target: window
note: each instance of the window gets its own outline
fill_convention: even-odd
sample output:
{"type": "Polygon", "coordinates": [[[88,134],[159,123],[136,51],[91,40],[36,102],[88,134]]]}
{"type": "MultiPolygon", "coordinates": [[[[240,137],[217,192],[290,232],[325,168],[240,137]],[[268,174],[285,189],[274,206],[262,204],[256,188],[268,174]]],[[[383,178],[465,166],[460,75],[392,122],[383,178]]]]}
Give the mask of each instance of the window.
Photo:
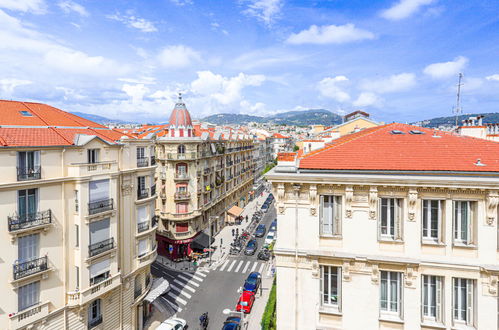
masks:
{"type": "Polygon", "coordinates": [[[77,224],[75,224],[75,247],[79,247],[79,225],[77,224]]]}
{"type": "Polygon", "coordinates": [[[79,192],[80,191],[76,190],[74,192],[75,212],[79,213],[79,192]]]}
{"type": "Polygon", "coordinates": [[[90,303],[88,310],[88,328],[92,328],[102,323],[101,304],[101,299],[97,299],[90,303]]]}
{"type": "Polygon", "coordinates": [[[99,262],[92,264],[89,268],[90,285],[94,285],[97,284],[106,279],[109,278],[110,274],[110,259],[106,259],[99,262]]]}
{"type": "Polygon", "coordinates": [[[458,278],[453,278],[453,319],[455,323],[460,323],[472,326],[473,325],[474,291],[474,281],[470,279],[458,278]]]}
{"type": "Polygon", "coordinates": [[[143,240],[139,240],[138,247],[138,256],[141,257],[147,254],[147,239],[141,239],[143,240]]]}
{"type": "Polygon", "coordinates": [[[178,153],[181,154],[185,154],[185,146],[183,145],[179,145],[178,148],[178,153]]]}
{"type": "Polygon", "coordinates": [[[424,240],[430,240],[436,242],[440,241],[440,233],[442,214],[442,208],[443,202],[439,200],[423,200],[422,221],[422,234],[424,240]]]}
{"type": "Polygon", "coordinates": [[[24,117],[32,117],[33,115],[28,111],[19,111],[20,114],[24,117]]]}
{"type": "Polygon", "coordinates": [[[33,234],[24,236],[18,238],[18,262],[20,263],[38,259],[39,255],[39,234],[33,234]]]}
{"type": "Polygon", "coordinates": [[[138,275],[135,277],[134,284],[134,297],[135,299],[141,295],[142,291],[141,277],[142,276],[138,275]]]}
{"type": "Polygon", "coordinates": [[[39,303],[40,283],[39,281],[36,281],[23,286],[19,287],[18,292],[18,311],[20,312],[28,308],[36,305],[39,303]]]}
{"type": "Polygon", "coordinates": [[[177,175],[180,176],[185,176],[187,173],[187,165],[183,163],[177,165],[177,175]]]}
{"type": "Polygon", "coordinates": [[[145,158],[145,148],[143,147],[137,147],[136,151],[137,153],[137,159],[141,159],[145,158]]]}
{"type": "Polygon", "coordinates": [[[401,230],[401,200],[393,198],[380,198],[380,212],[379,227],[380,239],[398,240],[402,239],[401,230]]]}
{"type": "Polygon", "coordinates": [[[79,267],[77,266],[75,266],[75,270],[76,282],[76,288],[79,289],[80,284],[80,280],[79,267]]]}
{"type": "Polygon", "coordinates": [[[380,301],[380,305],[381,313],[388,314],[396,315],[399,317],[401,316],[402,298],[402,273],[398,272],[381,271],[380,301]]]}
{"type": "MultiPolygon", "coordinates": [[[[176,213],[188,213],[188,204],[186,203],[177,203],[176,206],[176,213]]],[[[206,200],[206,197],[205,198],[206,200]]]]}
{"type": "Polygon", "coordinates": [[[454,201],[454,240],[456,243],[465,244],[467,245],[472,243],[472,226],[473,202],[469,201],[454,201]]]}
{"type": "Polygon", "coordinates": [[[89,225],[90,239],[90,243],[91,245],[108,240],[110,237],[110,220],[111,219],[108,218],[98,221],[91,222],[89,225]]]}
{"type": "Polygon", "coordinates": [[[341,296],[341,267],[325,266],[320,266],[321,276],[321,305],[327,307],[333,307],[340,308],[341,296]]]}
{"type": "Polygon", "coordinates": [[[24,152],[18,152],[17,160],[18,180],[23,180],[40,179],[41,170],[40,161],[40,151],[26,151],[24,152]]]}
{"type": "Polygon", "coordinates": [[[188,223],[186,222],[181,222],[176,224],[176,232],[179,233],[184,232],[188,232],[188,223]]]}
{"type": "Polygon", "coordinates": [[[23,219],[27,219],[31,218],[35,219],[35,216],[38,209],[38,193],[37,189],[28,189],[24,190],[18,190],[18,215],[23,219]]]}
{"type": "Polygon", "coordinates": [[[98,163],[99,161],[99,149],[88,149],[87,152],[87,162],[90,163],[98,163]]]}
{"type": "Polygon", "coordinates": [[[109,180],[99,180],[97,181],[91,181],[89,184],[89,198],[90,202],[102,201],[105,200],[109,199],[109,180]]]}
{"type": "Polygon", "coordinates": [[[428,320],[438,322],[442,322],[443,318],[443,313],[442,309],[443,305],[442,301],[443,299],[443,279],[441,276],[423,275],[422,278],[422,310],[423,320],[428,320]]]}
{"type": "Polygon", "coordinates": [[[320,208],[319,212],[320,220],[320,229],[321,235],[341,235],[341,196],[323,195],[325,196],[320,196],[320,208]]]}

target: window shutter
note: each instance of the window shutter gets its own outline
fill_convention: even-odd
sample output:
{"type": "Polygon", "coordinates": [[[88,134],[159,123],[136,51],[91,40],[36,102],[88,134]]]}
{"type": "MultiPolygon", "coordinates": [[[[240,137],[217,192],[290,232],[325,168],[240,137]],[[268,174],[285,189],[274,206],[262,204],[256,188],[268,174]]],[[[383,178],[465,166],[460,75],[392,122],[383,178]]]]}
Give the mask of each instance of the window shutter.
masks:
{"type": "Polygon", "coordinates": [[[333,234],[337,235],[341,235],[341,218],[342,214],[341,203],[341,197],[339,196],[334,196],[333,214],[334,218],[333,219],[334,223],[333,234]]]}
{"type": "Polygon", "coordinates": [[[394,211],[395,209],[395,216],[394,227],[395,225],[394,232],[394,239],[398,240],[402,238],[401,230],[402,224],[402,213],[401,200],[399,199],[394,199],[393,201],[395,204],[394,211]]]}
{"type": "Polygon", "coordinates": [[[34,166],[36,167],[40,166],[40,151],[35,151],[33,152],[34,156],[34,166]]]}
{"type": "Polygon", "coordinates": [[[341,312],[342,298],[342,271],[341,267],[337,267],[337,301],[338,311],[341,312]]]}
{"type": "Polygon", "coordinates": [[[443,220],[442,213],[442,209],[444,206],[441,200],[439,200],[438,203],[438,210],[437,235],[437,242],[441,243],[443,242],[442,233],[443,220]]]}
{"type": "Polygon", "coordinates": [[[468,219],[467,224],[468,228],[467,233],[467,238],[466,243],[469,244],[473,244],[474,242],[474,232],[473,227],[474,229],[475,213],[475,203],[471,202],[466,202],[468,205],[469,212],[468,213],[468,219]]]}
{"type": "Polygon", "coordinates": [[[473,323],[473,280],[467,279],[466,282],[466,294],[467,292],[466,301],[466,310],[467,308],[466,315],[466,321],[467,325],[472,325],[473,323]]]}
{"type": "Polygon", "coordinates": [[[381,240],[381,230],[382,214],[381,210],[382,204],[380,199],[378,199],[377,204],[377,217],[378,235],[378,240],[381,240]]]}
{"type": "Polygon", "coordinates": [[[453,242],[455,242],[459,237],[458,225],[459,219],[459,212],[458,207],[459,205],[457,201],[453,201],[453,242]]]}
{"type": "Polygon", "coordinates": [[[442,278],[440,277],[436,277],[436,321],[438,322],[442,322],[442,285],[443,287],[442,278]]]}
{"type": "MultiPolygon", "coordinates": [[[[319,266],[320,270],[320,288],[319,292],[320,296],[320,304],[322,307],[324,300],[323,296],[324,288],[324,281],[323,279],[324,275],[323,266],[319,266]]],[[[322,196],[321,197],[322,199],[322,196]]]]}
{"type": "MultiPolygon", "coordinates": [[[[324,215],[324,209],[323,211],[324,205],[324,197],[322,194],[320,197],[319,214],[319,227],[320,235],[323,235],[324,233],[323,229],[324,221],[323,219],[324,215]]],[[[321,279],[322,281],[322,278],[321,279]]]]}

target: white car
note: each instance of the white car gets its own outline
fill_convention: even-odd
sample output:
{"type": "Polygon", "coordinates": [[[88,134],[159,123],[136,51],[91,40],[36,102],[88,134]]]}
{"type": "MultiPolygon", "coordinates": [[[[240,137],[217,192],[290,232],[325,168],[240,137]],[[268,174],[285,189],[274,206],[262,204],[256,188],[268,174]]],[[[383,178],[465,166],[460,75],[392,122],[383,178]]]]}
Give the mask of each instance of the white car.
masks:
{"type": "Polygon", "coordinates": [[[269,231],[266,237],[264,242],[264,246],[267,246],[271,244],[276,238],[275,231],[269,231]]]}
{"type": "Polygon", "coordinates": [[[187,322],[185,320],[178,318],[171,318],[169,319],[164,321],[155,329],[160,330],[182,330],[187,329],[186,324],[187,326],[187,322]]]}

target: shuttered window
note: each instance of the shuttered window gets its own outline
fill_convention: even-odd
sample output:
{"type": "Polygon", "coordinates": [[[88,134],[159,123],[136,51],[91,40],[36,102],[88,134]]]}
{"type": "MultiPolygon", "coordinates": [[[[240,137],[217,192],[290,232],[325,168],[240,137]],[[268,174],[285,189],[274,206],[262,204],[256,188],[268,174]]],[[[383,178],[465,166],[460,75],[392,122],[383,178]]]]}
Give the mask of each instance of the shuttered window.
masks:
{"type": "Polygon", "coordinates": [[[176,231],[177,233],[186,232],[188,231],[188,222],[181,222],[176,224],[176,231]]]}
{"type": "Polygon", "coordinates": [[[146,255],[148,250],[147,247],[147,239],[141,239],[143,240],[139,240],[138,247],[138,256],[140,257],[146,255]]]}
{"type": "Polygon", "coordinates": [[[24,236],[18,238],[18,260],[20,263],[33,260],[39,258],[39,234],[33,234],[24,236]]]}
{"type": "Polygon", "coordinates": [[[454,209],[453,215],[454,217],[453,226],[454,236],[454,242],[456,243],[468,245],[473,243],[473,226],[474,202],[470,201],[454,201],[453,205],[454,209]]]}
{"type": "Polygon", "coordinates": [[[320,206],[319,210],[320,226],[320,235],[341,235],[341,214],[342,216],[341,208],[342,202],[341,196],[326,195],[322,195],[320,198],[320,206]]]}
{"type": "Polygon", "coordinates": [[[340,310],[341,294],[341,267],[328,266],[324,266],[320,265],[321,279],[321,285],[320,289],[321,299],[321,305],[327,307],[334,307],[340,310]]]}
{"type": "Polygon", "coordinates": [[[39,281],[36,281],[23,286],[19,287],[18,292],[18,310],[19,312],[24,310],[39,303],[40,283],[39,281]]]}
{"type": "Polygon", "coordinates": [[[396,315],[400,317],[401,316],[402,298],[402,273],[398,272],[381,271],[380,292],[380,305],[381,313],[396,315]]]}
{"type": "Polygon", "coordinates": [[[402,212],[401,208],[402,200],[395,198],[381,198],[379,201],[379,212],[378,229],[379,239],[384,240],[402,240],[402,212]]]}
{"type": "Polygon", "coordinates": [[[453,278],[453,317],[454,323],[459,324],[464,324],[472,326],[474,322],[474,280],[470,279],[460,278],[453,278]]]}
{"type": "Polygon", "coordinates": [[[141,206],[137,208],[137,222],[140,223],[146,222],[148,221],[147,210],[147,206],[141,206]]]}
{"type": "Polygon", "coordinates": [[[440,241],[440,237],[442,213],[442,209],[443,201],[437,200],[423,200],[422,202],[423,206],[422,211],[422,235],[423,239],[436,242],[440,241]]]}
{"type": "Polygon", "coordinates": [[[428,320],[441,323],[443,319],[442,317],[443,313],[443,277],[440,276],[424,275],[422,277],[422,312],[423,320],[428,320]]]}
{"type": "Polygon", "coordinates": [[[100,180],[96,181],[91,181],[89,184],[89,192],[90,190],[89,196],[90,202],[100,201],[109,199],[109,180],[100,180]]]}

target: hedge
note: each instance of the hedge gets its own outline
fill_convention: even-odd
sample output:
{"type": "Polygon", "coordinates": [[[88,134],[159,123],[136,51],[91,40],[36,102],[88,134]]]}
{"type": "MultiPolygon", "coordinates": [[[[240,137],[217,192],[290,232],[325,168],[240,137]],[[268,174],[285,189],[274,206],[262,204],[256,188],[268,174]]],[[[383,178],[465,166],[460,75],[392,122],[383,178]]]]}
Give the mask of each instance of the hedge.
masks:
{"type": "Polygon", "coordinates": [[[276,310],[276,279],[274,278],[273,286],[272,287],[267,304],[265,308],[264,315],[263,313],[261,324],[262,330],[275,330],[276,328],[276,314],[275,316],[276,310]]]}

